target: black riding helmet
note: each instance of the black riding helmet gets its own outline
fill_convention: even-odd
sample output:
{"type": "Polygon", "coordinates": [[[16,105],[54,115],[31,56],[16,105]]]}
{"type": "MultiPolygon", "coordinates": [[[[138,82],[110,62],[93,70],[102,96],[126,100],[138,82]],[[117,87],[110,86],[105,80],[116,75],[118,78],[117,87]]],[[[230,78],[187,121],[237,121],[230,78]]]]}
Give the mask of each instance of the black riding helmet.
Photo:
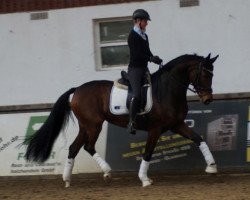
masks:
{"type": "Polygon", "coordinates": [[[135,10],[133,14],[133,18],[134,20],[139,19],[143,19],[150,20],[151,22],[150,15],[149,16],[148,12],[143,9],[138,9],[136,10],[135,10]]]}

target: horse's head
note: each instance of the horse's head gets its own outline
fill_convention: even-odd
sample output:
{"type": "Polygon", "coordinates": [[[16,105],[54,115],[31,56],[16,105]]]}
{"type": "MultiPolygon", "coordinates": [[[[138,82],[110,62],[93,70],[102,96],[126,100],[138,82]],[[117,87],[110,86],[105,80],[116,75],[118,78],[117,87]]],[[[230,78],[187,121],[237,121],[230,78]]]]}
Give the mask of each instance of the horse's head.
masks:
{"type": "Polygon", "coordinates": [[[190,73],[189,75],[191,83],[194,87],[195,90],[199,96],[202,102],[203,103],[207,105],[208,104],[213,101],[212,88],[213,68],[213,64],[218,57],[218,54],[216,57],[212,58],[210,58],[210,53],[206,58],[202,59],[199,63],[195,65],[190,68],[190,73]]]}

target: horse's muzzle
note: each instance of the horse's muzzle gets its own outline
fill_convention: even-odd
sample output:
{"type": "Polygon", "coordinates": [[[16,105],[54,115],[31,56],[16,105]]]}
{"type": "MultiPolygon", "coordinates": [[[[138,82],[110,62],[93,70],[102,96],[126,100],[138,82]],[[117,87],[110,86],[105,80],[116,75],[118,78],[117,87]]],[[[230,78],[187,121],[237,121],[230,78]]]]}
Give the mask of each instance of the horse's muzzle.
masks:
{"type": "Polygon", "coordinates": [[[211,103],[213,100],[213,95],[209,93],[210,94],[199,94],[199,96],[203,104],[207,105],[211,103]]]}

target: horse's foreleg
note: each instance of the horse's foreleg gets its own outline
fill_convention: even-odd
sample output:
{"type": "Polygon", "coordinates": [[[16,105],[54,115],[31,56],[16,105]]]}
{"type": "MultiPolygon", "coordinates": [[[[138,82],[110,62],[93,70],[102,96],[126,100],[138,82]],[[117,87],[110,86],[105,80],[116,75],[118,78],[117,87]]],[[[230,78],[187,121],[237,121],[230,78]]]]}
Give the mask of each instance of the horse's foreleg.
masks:
{"type": "Polygon", "coordinates": [[[193,141],[199,148],[204,157],[205,160],[207,164],[206,170],[204,170],[208,173],[217,173],[217,166],[216,166],[214,158],[209,148],[206,143],[202,138],[201,136],[196,133],[190,128],[188,127],[186,123],[183,122],[183,123],[173,129],[172,130],[172,131],[181,135],[184,137],[189,139],[193,141]]]}
{"type": "Polygon", "coordinates": [[[106,179],[111,177],[111,172],[110,174],[111,168],[107,162],[96,152],[95,148],[95,144],[98,138],[99,134],[101,130],[101,126],[100,125],[98,129],[98,126],[91,126],[94,128],[92,128],[87,131],[88,135],[88,142],[89,143],[85,144],[84,148],[93,158],[99,166],[103,172],[104,173],[104,177],[105,181],[106,179]]]}
{"type": "Polygon", "coordinates": [[[68,159],[67,157],[66,161],[63,174],[63,180],[65,183],[65,187],[69,187],[70,185],[72,172],[74,164],[74,160],[80,149],[84,144],[86,140],[85,136],[86,138],[85,132],[81,127],[78,135],[72,144],[70,145],[69,150],[68,159]]]}
{"type": "Polygon", "coordinates": [[[160,131],[155,131],[149,131],[145,150],[142,161],[140,165],[139,173],[138,174],[139,178],[142,182],[142,186],[145,187],[150,185],[154,182],[148,177],[147,173],[149,168],[150,162],[153,152],[158,140],[160,135],[160,131]]]}
{"type": "Polygon", "coordinates": [[[214,159],[212,154],[209,149],[209,148],[206,143],[206,141],[205,143],[204,141],[200,143],[199,148],[201,151],[207,164],[206,170],[204,170],[208,173],[215,173],[219,172],[217,170],[217,166],[214,159]]]}

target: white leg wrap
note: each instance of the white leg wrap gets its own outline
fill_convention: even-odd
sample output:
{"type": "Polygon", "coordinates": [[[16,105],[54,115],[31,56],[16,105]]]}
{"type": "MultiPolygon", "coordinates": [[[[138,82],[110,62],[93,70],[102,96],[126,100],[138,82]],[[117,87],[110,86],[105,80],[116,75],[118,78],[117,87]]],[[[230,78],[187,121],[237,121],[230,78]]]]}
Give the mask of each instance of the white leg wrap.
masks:
{"type": "Polygon", "coordinates": [[[149,167],[150,162],[148,162],[142,159],[142,163],[141,161],[139,172],[138,175],[141,181],[142,181],[142,185],[143,187],[151,185],[153,182],[152,180],[148,178],[147,174],[149,167]]]}
{"type": "Polygon", "coordinates": [[[207,164],[208,165],[215,164],[215,161],[212,154],[211,153],[208,146],[207,146],[206,142],[201,142],[199,148],[201,151],[204,157],[207,164]]]}
{"type": "Polygon", "coordinates": [[[93,158],[97,163],[100,167],[104,173],[104,174],[108,174],[111,170],[111,168],[107,162],[101,158],[101,156],[97,153],[96,152],[93,156],[93,158]]]}
{"type": "Polygon", "coordinates": [[[65,182],[69,182],[71,181],[71,177],[74,164],[74,159],[69,159],[67,158],[64,169],[63,175],[63,179],[65,182]]]}

